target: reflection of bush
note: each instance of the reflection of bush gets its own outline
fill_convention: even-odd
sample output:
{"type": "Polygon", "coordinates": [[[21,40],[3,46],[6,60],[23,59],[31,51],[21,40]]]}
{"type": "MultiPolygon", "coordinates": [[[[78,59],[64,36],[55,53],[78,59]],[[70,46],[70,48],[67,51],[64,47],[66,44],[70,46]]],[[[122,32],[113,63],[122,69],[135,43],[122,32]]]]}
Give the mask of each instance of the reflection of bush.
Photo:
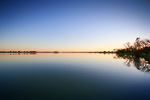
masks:
{"type": "Polygon", "coordinates": [[[120,59],[125,59],[125,65],[129,67],[130,67],[132,63],[137,69],[142,71],[145,72],[150,72],[150,63],[149,65],[150,61],[149,60],[147,61],[146,62],[145,58],[137,57],[133,55],[119,54],[115,54],[117,55],[113,58],[120,59]]]}
{"type": "Polygon", "coordinates": [[[119,58],[123,59],[122,58],[126,60],[125,63],[125,65],[129,67],[132,64],[139,70],[146,72],[150,72],[150,54],[149,56],[150,52],[150,41],[149,39],[141,40],[139,39],[141,38],[137,38],[132,46],[131,44],[130,46],[130,42],[128,42],[124,45],[125,47],[124,49],[120,49],[116,50],[116,57],[114,58],[119,58]]]}

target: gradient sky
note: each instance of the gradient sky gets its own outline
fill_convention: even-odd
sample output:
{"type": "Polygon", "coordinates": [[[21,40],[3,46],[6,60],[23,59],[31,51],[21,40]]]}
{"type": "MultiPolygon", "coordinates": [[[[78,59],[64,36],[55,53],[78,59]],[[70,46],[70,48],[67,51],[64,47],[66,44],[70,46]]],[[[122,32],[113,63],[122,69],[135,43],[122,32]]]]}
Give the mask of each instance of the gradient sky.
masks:
{"type": "Polygon", "coordinates": [[[106,50],[112,50],[116,48],[122,48],[124,43],[129,42],[133,43],[137,37],[141,37],[142,39],[146,38],[150,39],[150,0],[48,0],[15,0],[0,0],[0,50],[42,50],[47,51],[51,50],[70,51],[90,51],[95,50],[93,51],[106,50]]]}

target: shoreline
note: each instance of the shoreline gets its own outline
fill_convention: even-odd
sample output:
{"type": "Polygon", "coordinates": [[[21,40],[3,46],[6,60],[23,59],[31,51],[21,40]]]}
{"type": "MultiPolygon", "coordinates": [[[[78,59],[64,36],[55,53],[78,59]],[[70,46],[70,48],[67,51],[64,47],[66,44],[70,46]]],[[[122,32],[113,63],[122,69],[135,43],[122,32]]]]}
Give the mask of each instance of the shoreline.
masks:
{"type": "Polygon", "coordinates": [[[21,54],[19,53],[23,54],[21,53],[25,54],[29,54],[27,53],[31,54],[42,53],[115,53],[117,52],[109,51],[69,51],[71,52],[67,51],[66,52],[64,51],[61,52],[57,51],[27,51],[23,52],[25,51],[21,52],[23,51],[18,52],[18,51],[13,52],[1,51],[0,52],[1,53],[5,53],[18,54],[16,53],[21,54]]]}

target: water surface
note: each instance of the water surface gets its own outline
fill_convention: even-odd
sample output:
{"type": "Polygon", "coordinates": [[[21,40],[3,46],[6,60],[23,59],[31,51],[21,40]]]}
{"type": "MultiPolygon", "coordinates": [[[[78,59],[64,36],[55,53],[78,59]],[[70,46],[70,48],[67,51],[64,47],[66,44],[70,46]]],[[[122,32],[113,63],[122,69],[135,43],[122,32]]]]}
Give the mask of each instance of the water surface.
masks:
{"type": "Polygon", "coordinates": [[[91,100],[110,99],[108,100],[117,99],[134,100],[140,99],[144,100],[149,98],[150,84],[150,76],[149,72],[140,70],[133,64],[129,64],[131,65],[127,67],[124,59],[114,59],[115,54],[99,54],[77,53],[72,54],[70,53],[61,53],[57,54],[47,53],[39,53],[35,55],[13,54],[0,54],[0,95],[1,93],[0,100],[4,100],[8,99],[13,100],[43,100],[57,99],[62,100],[70,99],[68,100],[91,100]]]}

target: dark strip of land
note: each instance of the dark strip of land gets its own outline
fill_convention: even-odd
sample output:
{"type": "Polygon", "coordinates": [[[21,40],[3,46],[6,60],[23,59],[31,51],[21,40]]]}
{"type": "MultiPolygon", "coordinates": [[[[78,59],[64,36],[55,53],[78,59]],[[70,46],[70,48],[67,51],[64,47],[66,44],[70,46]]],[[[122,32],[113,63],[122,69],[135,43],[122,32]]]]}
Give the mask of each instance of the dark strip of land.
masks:
{"type": "Polygon", "coordinates": [[[115,53],[117,52],[111,51],[0,51],[0,53],[115,53]]]}

